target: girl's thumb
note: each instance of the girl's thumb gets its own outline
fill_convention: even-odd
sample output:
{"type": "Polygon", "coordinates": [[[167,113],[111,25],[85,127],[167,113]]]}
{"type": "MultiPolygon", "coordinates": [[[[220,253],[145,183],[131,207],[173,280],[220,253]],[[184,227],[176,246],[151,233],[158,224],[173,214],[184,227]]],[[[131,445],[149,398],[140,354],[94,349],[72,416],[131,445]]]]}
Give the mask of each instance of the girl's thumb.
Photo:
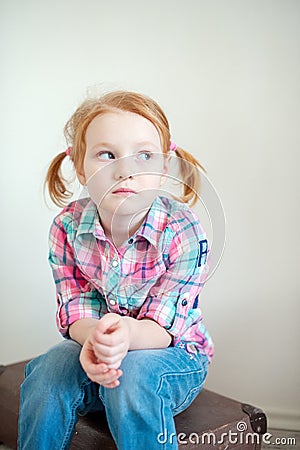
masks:
{"type": "Polygon", "coordinates": [[[103,333],[108,334],[112,333],[113,332],[118,328],[120,320],[120,316],[114,313],[107,313],[101,320],[103,326],[102,331],[103,333]]]}

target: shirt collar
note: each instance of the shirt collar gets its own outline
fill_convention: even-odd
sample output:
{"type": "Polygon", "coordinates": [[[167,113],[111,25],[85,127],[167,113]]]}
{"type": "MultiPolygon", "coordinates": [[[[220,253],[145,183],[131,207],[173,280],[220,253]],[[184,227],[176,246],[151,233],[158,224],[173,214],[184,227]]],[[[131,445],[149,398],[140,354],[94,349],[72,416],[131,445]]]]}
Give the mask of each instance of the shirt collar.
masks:
{"type": "MultiPolygon", "coordinates": [[[[157,248],[162,233],[166,226],[168,215],[167,209],[161,197],[156,197],[152,204],[144,221],[140,227],[132,238],[136,241],[137,237],[142,237],[149,241],[149,243],[153,245],[157,248]]],[[[86,204],[80,207],[77,214],[79,221],[78,219],[77,238],[82,234],[92,234],[97,238],[104,240],[108,239],[107,238],[101,225],[97,209],[93,201],[89,199],[86,204]]],[[[75,215],[75,222],[76,220],[76,213],[75,215]]],[[[81,204],[80,200],[78,204],[81,204]]]]}
{"type": "Polygon", "coordinates": [[[84,205],[79,214],[78,227],[77,232],[77,236],[80,236],[82,234],[92,234],[96,237],[100,239],[106,239],[106,237],[102,226],[101,225],[97,209],[95,203],[90,199],[88,199],[88,202],[84,205]]]}
{"type": "Polygon", "coordinates": [[[161,235],[164,230],[166,226],[168,215],[166,206],[163,202],[162,198],[157,196],[154,201],[144,221],[140,227],[134,235],[143,237],[148,240],[151,244],[157,248],[161,235]]]}

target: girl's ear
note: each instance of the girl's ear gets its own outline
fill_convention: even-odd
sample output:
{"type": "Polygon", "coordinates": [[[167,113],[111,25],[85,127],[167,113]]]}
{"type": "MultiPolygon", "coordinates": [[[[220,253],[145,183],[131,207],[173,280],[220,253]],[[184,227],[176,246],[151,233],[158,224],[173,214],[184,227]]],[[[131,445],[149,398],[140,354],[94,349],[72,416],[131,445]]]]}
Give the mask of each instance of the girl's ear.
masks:
{"type": "Polygon", "coordinates": [[[77,177],[81,185],[85,186],[86,184],[86,180],[83,170],[81,171],[76,171],[77,177]]]}

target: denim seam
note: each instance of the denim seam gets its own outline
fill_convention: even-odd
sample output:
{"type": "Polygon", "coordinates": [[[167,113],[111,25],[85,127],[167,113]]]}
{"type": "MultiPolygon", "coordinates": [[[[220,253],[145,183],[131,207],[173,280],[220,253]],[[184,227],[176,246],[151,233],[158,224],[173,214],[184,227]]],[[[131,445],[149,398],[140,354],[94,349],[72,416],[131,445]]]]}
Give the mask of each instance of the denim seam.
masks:
{"type": "Polygon", "coordinates": [[[204,381],[199,385],[190,390],[188,394],[186,396],[184,400],[180,405],[173,409],[172,408],[173,415],[176,415],[178,410],[179,410],[186,401],[190,395],[196,393],[194,392],[200,389],[199,393],[203,387],[204,383],[204,381]]]}
{"type": "MultiPolygon", "coordinates": [[[[163,379],[170,377],[184,376],[189,375],[197,375],[203,372],[204,371],[203,369],[195,371],[186,373],[181,372],[167,373],[162,375],[161,378],[161,382],[157,391],[158,395],[161,388],[163,379]]],[[[185,401],[191,390],[190,390],[183,401],[182,401],[180,405],[178,405],[176,409],[178,409],[185,401]]],[[[196,389],[200,386],[204,384],[203,382],[199,385],[192,389],[196,389]]]]}
{"type": "Polygon", "coordinates": [[[104,396],[103,396],[101,391],[101,387],[105,387],[100,385],[99,386],[99,397],[105,408],[104,396]]]}
{"type": "Polygon", "coordinates": [[[69,425],[65,435],[65,438],[62,444],[61,450],[65,450],[69,447],[66,447],[69,443],[72,431],[73,425],[74,423],[74,430],[75,432],[76,421],[76,417],[77,411],[76,411],[80,403],[83,399],[85,394],[84,390],[87,385],[91,383],[91,381],[90,380],[86,380],[81,384],[80,389],[80,396],[76,402],[73,405],[71,412],[70,424],[69,425]]]}
{"type": "MultiPolygon", "coordinates": [[[[205,369],[199,369],[195,371],[195,370],[188,372],[174,372],[164,373],[160,378],[160,382],[156,391],[157,395],[160,397],[161,409],[162,428],[160,429],[164,430],[166,428],[165,424],[165,420],[163,411],[164,401],[165,400],[163,395],[160,395],[160,391],[162,390],[163,382],[167,377],[176,377],[180,375],[184,376],[189,375],[199,374],[205,371],[207,372],[207,367],[203,368],[205,369]]],[[[204,385],[204,380],[201,384],[195,387],[189,391],[186,395],[184,399],[176,408],[172,409],[172,414],[177,410],[179,409],[181,405],[185,402],[187,398],[193,390],[200,388],[204,385]]]]}

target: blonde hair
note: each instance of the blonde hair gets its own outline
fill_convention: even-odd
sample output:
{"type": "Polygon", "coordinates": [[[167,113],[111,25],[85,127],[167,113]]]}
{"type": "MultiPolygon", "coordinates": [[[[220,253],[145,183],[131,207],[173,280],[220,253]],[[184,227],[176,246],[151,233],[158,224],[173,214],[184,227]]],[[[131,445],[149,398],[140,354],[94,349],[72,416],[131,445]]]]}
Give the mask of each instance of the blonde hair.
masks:
{"type": "MultiPolygon", "coordinates": [[[[71,148],[69,155],[77,173],[82,171],[86,149],[85,137],[87,128],[95,117],[113,111],[120,110],[135,113],[147,119],[155,126],[159,133],[161,140],[163,153],[167,154],[170,149],[170,130],[168,121],[164,113],[158,104],[150,98],[144,95],[138,93],[126,91],[114,91],[104,95],[99,98],[89,99],[83,102],[77,109],[66,124],[64,130],[65,137],[71,148]]],[[[200,179],[199,168],[205,171],[201,164],[188,152],[177,146],[175,151],[178,158],[179,169],[183,184],[183,195],[177,199],[186,203],[191,202],[191,206],[197,201],[200,188],[200,179]]],[[[58,206],[64,206],[67,200],[73,195],[67,188],[68,181],[63,177],[61,167],[63,161],[67,154],[65,151],[58,154],[52,161],[50,165],[46,176],[45,183],[48,187],[51,200],[58,206]]]]}

